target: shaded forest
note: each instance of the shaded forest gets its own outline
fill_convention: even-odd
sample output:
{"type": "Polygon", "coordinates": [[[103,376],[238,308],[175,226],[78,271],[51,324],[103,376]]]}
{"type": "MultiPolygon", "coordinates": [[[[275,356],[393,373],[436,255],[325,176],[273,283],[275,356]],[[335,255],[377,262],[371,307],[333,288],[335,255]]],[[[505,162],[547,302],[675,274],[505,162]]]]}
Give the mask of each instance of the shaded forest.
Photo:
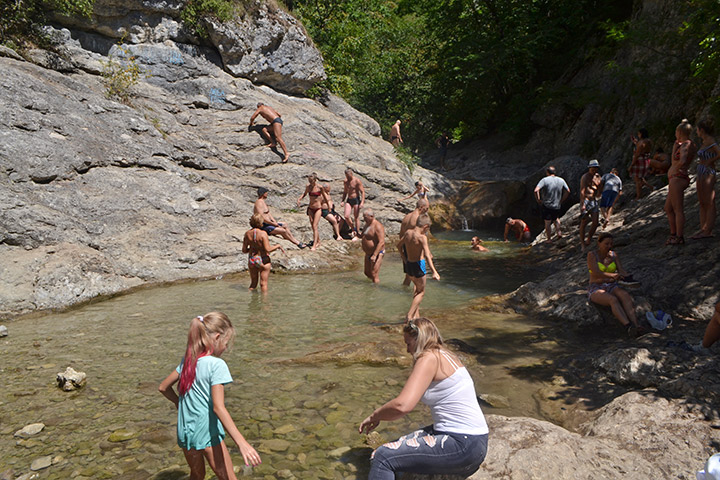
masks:
{"type": "Polygon", "coordinates": [[[520,142],[533,132],[532,113],[541,107],[555,104],[571,105],[604,100],[592,84],[568,89],[561,80],[591,62],[600,63],[628,89],[642,95],[646,66],[640,64],[622,65],[613,58],[621,48],[640,46],[655,54],[655,61],[667,63],[667,69],[681,69],[682,85],[674,85],[693,95],[708,98],[718,78],[720,61],[715,35],[720,29],[720,3],[715,0],[679,0],[671,3],[672,15],[647,21],[637,19],[643,0],[294,0],[287,5],[303,22],[325,58],[328,79],[312,93],[319,94],[324,88],[347,99],[352,105],[378,119],[386,132],[397,117],[403,120],[405,140],[416,147],[428,146],[444,130],[456,140],[466,140],[497,132],[510,133],[520,142]]]}

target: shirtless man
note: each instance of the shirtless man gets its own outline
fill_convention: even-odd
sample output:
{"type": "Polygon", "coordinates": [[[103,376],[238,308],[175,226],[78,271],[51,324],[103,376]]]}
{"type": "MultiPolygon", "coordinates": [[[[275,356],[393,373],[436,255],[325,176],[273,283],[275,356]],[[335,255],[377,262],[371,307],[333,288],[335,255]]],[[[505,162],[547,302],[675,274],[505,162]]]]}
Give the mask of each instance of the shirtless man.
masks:
{"type": "Polygon", "coordinates": [[[471,249],[474,251],[483,252],[487,252],[490,250],[482,245],[483,241],[476,236],[473,236],[471,240],[471,249]]]}
{"type": "MultiPolygon", "coordinates": [[[[416,209],[406,215],[401,222],[399,237],[402,237],[407,230],[415,227],[417,220],[419,216],[428,212],[429,208],[429,201],[425,198],[420,198],[416,204],[416,209]]],[[[403,262],[403,270],[405,273],[405,278],[402,285],[409,286],[411,282],[411,278],[407,273],[407,267],[405,262],[403,262]]]]}
{"type": "Polygon", "coordinates": [[[290,232],[289,227],[275,220],[271,214],[266,202],[268,194],[268,189],[260,186],[257,190],[258,199],[255,201],[253,214],[260,214],[263,218],[263,224],[261,229],[268,233],[270,235],[280,236],[293,243],[301,249],[305,248],[305,244],[298,241],[295,238],[290,232]]]}
{"type": "Polygon", "coordinates": [[[275,139],[280,145],[284,154],[283,163],[287,162],[289,157],[288,151],[282,137],[282,131],[283,121],[280,114],[272,108],[259,102],[256,110],[251,117],[249,124],[252,128],[255,119],[259,114],[270,123],[269,127],[272,128],[272,133],[269,131],[267,126],[262,127],[262,134],[269,143],[268,147],[272,149],[276,147],[275,139]]]}
{"type": "Polygon", "coordinates": [[[344,203],[344,214],[346,223],[351,227],[356,234],[358,233],[358,220],[361,208],[364,208],[365,194],[364,187],[360,179],[354,177],[353,169],[347,168],[345,171],[346,178],[343,183],[344,188],[341,205],[344,203]]]}
{"type": "Polygon", "coordinates": [[[391,128],[390,135],[390,141],[396,148],[400,144],[404,143],[401,135],[400,130],[401,121],[398,119],[395,123],[391,128]]]}
{"type": "Polygon", "coordinates": [[[361,236],[362,242],[361,246],[365,253],[364,268],[364,272],[367,277],[375,283],[379,283],[379,272],[385,252],[385,230],[381,223],[374,216],[372,209],[365,209],[363,212],[363,218],[365,223],[365,227],[361,236]]]}
{"type": "Polygon", "coordinates": [[[504,241],[508,243],[508,235],[511,230],[516,234],[517,240],[528,243],[531,239],[531,235],[530,230],[526,223],[520,219],[515,219],[508,217],[506,221],[504,232],[504,241]]]}
{"type": "Polygon", "coordinates": [[[581,217],[579,229],[581,244],[583,248],[590,246],[594,234],[599,224],[599,206],[598,197],[601,193],[600,186],[602,182],[602,178],[599,173],[599,162],[596,160],[591,160],[588,165],[589,171],[581,177],[580,187],[581,211],[581,217]],[[585,235],[585,231],[587,224],[591,219],[592,223],[586,239],[585,235]]]}
{"type": "Polygon", "coordinates": [[[430,217],[426,214],[420,214],[417,220],[415,228],[408,229],[400,239],[398,245],[403,261],[407,266],[407,272],[410,276],[414,286],[413,299],[405,321],[409,321],[419,317],[419,306],[424,296],[426,281],[426,262],[430,266],[433,273],[432,278],[439,280],[441,279],[434,266],[426,235],[430,228],[431,222],[430,217]]]}

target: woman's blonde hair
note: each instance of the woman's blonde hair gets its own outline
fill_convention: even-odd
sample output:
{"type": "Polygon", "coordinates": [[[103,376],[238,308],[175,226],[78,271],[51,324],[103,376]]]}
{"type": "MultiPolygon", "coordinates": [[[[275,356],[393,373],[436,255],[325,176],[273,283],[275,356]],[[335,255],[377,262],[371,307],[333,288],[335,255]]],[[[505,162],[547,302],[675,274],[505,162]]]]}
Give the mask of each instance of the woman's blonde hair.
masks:
{"type": "Polygon", "coordinates": [[[676,127],[676,130],[678,130],[684,133],[689,136],[692,132],[692,126],[688,120],[687,119],[683,119],[680,124],[676,127]]]}
{"type": "Polygon", "coordinates": [[[250,217],[249,222],[252,228],[261,228],[264,222],[263,215],[259,213],[256,213],[250,217]]]}
{"type": "Polygon", "coordinates": [[[219,342],[225,344],[230,347],[235,336],[235,331],[227,315],[221,312],[210,312],[204,315],[193,318],[189,328],[186,352],[184,357],[178,390],[181,396],[189,391],[195,379],[198,358],[205,355],[212,355],[219,342]],[[216,342],[213,337],[217,334],[221,334],[216,342]]]}
{"type": "Polygon", "coordinates": [[[416,338],[416,345],[415,352],[412,353],[413,359],[415,361],[428,351],[435,350],[439,350],[444,344],[443,340],[439,331],[434,323],[430,320],[423,317],[411,320],[404,326],[403,331],[416,338]]]}

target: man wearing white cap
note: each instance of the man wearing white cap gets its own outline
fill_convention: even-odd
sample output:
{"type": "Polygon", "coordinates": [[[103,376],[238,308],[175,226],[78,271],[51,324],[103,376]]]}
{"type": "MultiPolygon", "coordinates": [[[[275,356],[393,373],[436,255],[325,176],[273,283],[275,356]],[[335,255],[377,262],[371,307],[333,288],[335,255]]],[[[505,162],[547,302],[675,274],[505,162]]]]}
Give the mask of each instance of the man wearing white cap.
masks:
{"type": "Polygon", "coordinates": [[[600,186],[602,182],[602,178],[599,173],[599,161],[593,158],[588,165],[589,171],[581,177],[580,188],[581,210],[581,217],[579,231],[582,248],[586,247],[590,245],[594,234],[599,224],[599,202],[600,186]],[[585,232],[588,221],[592,222],[586,239],[585,232]]]}

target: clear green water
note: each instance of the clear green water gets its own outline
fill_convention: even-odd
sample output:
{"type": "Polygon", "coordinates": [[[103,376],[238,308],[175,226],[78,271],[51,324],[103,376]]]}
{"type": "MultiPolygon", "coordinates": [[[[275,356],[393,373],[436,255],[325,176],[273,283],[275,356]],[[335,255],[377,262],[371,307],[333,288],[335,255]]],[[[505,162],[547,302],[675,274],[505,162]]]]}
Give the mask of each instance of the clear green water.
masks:
{"type": "MultiPolygon", "coordinates": [[[[248,275],[148,289],[61,313],[24,318],[8,324],[10,335],[0,341],[0,369],[4,387],[0,392],[0,473],[11,468],[17,474],[28,472],[32,461],[47,454],[55,458],[55,465],[39,472],[41,478],[100,478],[143,479],[173,466],[180,467],[159,477],[176,478],[185,469],[183,455],[175,443],[175,409],[157,390],[157,384],[179,363],[185,347],[187,327],[192,317],[215,309],[227,312],[237,329],[235,346],[223,355],[236,382],[226,389],[226,404],[240,430],[261,453],[264,464],[251,473],[252,478],[345,479],[366,478],[369,452],[356,426],[372,410],[398,393],[410,369],[392,364],[376,367],[361,362],[339,365],[328,360],[316,364],[292,363],[296,359],[317,351],[352,342],[394,343],[402,351],[402,337],[378,326],[401,322],[410,303],[411,291],[401,286],[402,272],[397,254],[389,254],[381,272],[381,285],[371,285],[359,271],[317,274],[272,275],[269,296],[247,291],[248,275]],[[69,366],[88,374],[87,387],[78,392],[61,392],[55,385],[55,375],[69,366]],[[43,432],[25,441],[13,437],[14,432],[35,421],[47,424],[43,432]],[[108,441],[111,434],[121,429],[129,430],[131,439],[116,443],[108,441]]],[[[508,373],[514,368],[539,362],[549,352],[527,346],[527,338],[538,326],[525,317],[477,312],[467,307],[473,299],[491,293],[510,291],[533,276],[529,254],[515,244],[489,243],[490,255],[470,252],[465,237],[431,243],[442,282],[429,282],[428,292],[421,308],[423,314],[436,320],[445,337],[463,340],[479,350],[466,356],[478,391],[508,398],[507,408],[484,408],[486,413],[539,416],[532,394],[541,385],[508,373]]],[[[430,422],[428,409],[419,405],[411,415],[397,422],[380,424],[379,432],[386,441],[430,422]]],[[[243,460],[234,448],[235,466],[243,460]]]]}

